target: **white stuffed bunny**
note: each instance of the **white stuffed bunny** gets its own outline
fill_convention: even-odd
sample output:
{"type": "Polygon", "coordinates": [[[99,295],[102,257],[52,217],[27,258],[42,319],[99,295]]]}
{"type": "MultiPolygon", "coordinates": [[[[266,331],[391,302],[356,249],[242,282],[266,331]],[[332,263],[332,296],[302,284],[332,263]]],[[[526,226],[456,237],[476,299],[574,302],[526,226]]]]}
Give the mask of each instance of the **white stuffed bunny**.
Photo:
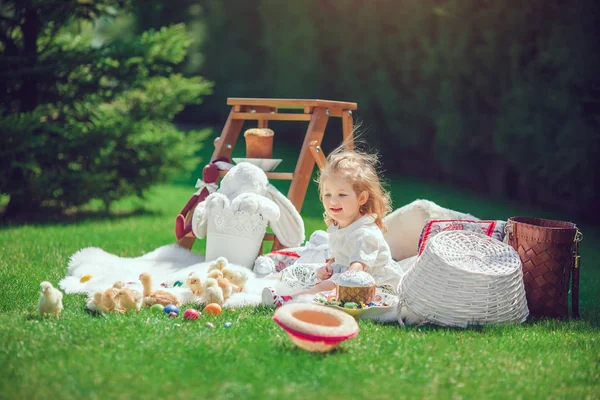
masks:
{"type": "Polygon", "coordinates": [[[298,247],[304,239],[304,227],[302,219],[293,204],[270,183],[264,171],[253,164],[242,162],[231,168],[222,180],[219,188],[216,192],[211,194],[193,210],[192,228],[197,238],[204,238],[207,234],[208,216],[221,213],[223,219],[232,218],[241,212],[248,216],[246,224],[256,224],[257,220],[251,218],[254,216],[269,223],[274,233],[282,244],[287,247],[298,247]]]}

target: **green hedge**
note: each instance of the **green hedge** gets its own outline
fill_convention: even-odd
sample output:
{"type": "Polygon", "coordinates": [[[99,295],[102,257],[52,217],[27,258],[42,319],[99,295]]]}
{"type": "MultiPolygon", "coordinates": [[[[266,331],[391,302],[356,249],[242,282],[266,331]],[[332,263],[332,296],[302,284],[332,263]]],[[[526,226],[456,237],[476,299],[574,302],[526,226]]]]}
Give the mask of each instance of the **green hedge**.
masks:
{"type": "Polygon", "coordinates": [[[597,5],[591,2],[546,0],[493,2],[483,0],[413,1],[311,0],[287,3],[284,7],[277,0],[227,1],[201,1],[202,11],[198,17],[206,26],[202,51],[207,56],[201,71],[216,84],[217,97],[210,98],[206,107],[213,112],[204,116],[222,124],[228,111],[224,101],[226,96],[309,98],[319,97],[359,102],[357,115],[368,129],[368,136],[382,150],[387,171],[413,174],[457,183],[493,195],[499,195],[577,215],[600,219],[593,211],[599,180],[597,155],[600,148],[598,102],[599,87],[595,69],[600,63],[594,48],[592,29],[597,22],[597,5]]]}
{"type": "Polygon", "coordinates": [[[282,3],[276,0],[187,0],[186,7],[169,12],[163,5],[155,15],[163,16],[162,22],[185,20],[203,28],[191,38],[204,56],[201,66],[192,68],[216,83],[215,93],[201,108],[182,114],[192,121],[222,125],[229,111],[225,103],[227,97],[322,98],[355,101],[368,138],[381,149],[387,171],[453,182],[492,195],[498,195],[600,221],[593,207],[600,182],[596,155],[600,149],[599,129],[600,87],[595,71],[600,62],[594,41],[594,27],[600,23],[597,2],[577,0],[570,3],[556,0],[508,1],[470,0],[308,0],[282,3]]]}

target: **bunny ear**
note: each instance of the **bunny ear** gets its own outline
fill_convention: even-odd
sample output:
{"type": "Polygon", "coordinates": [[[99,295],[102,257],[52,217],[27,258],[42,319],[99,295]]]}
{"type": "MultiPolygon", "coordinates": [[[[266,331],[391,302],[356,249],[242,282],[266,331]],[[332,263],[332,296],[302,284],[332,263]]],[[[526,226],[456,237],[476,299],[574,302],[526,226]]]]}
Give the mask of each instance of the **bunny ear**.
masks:
{"type": "Polygon", "coordinates": [[[271,228],[281,243],[288,247],[298,247],[305,240],[305,233],[303,221],[299,213],[289,199],[288,199],[271,184],[267,184],[267,197],[269,198],[279,207],[281,215],[277,221],[271,221],[271,228]]]}
{"type": "Polygon", "coordinates": [[[192,220],[192,230],[195,236],[200,239],[206,237],[207,233],[207,218],[209,213],[221,210],[228,207],[230,203],[227,197],[219,193],[210,193],[203,202],[200,202],[194,210],[192,220]]]}
{"type": "Polygon", "coordinates": [[[194,210],[192,220],[191,222],[192,230],[195,236],[200,239],[206,237],[207,231],[207,225],[206,202],[204,201],[198,204],[194,210]]]}
{"type": "Polygon", "coordinates": [[[231,202],[231,209],[235,212],[241,211],[245,211],[249,213],[254,213],[259,212],[258,209],[259,206],[258,201],[259,196],[254,193],[242,193],[234,198],[231,202]]]}
{"type": "Polygon", "coordinates": [[[256,195],[258,199],[257,199],[259,207],[259,211],[264,218],[268,220],[272,227],[280,218],[282,211],[276,203],[268,198],[262,196],[256,195]]]}
{"type": "Polygon", "coordinates": [[[218,212],[230,207],[230,201],[228,197],[220,193],[216,192],[211,194],[205,199],[206,209],[210,213],[214,212],[218,212]]]}
{"type": "Polygon", "coordinates": [[[244,211],[250,214],[258,213],[262,215],[263,218],[271,222],[279,219],[280,215],[279,207],[271,200],[264,196],[253,193],[244,193],[235,197],[231,202],[231,209],[235,212],[244,211]]]}

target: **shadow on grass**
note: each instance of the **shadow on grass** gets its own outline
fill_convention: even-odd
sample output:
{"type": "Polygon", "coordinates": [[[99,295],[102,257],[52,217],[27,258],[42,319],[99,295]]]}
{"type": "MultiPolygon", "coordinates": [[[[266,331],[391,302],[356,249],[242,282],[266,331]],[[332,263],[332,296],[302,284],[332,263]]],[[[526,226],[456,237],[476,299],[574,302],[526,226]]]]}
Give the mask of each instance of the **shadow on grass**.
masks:
{"type": "Polygon", "coordinates": [[[116,220],[129,218],[139,216],[158,216],[163,214],[159,212],[141,207],[132,210],[122,211],[90,210],[69,210],[67,211],[55,209],[41,209],[33,212],[12,217],[0,216],[0,230],[4,230],[23,225],[41,225],[64,224],[76,224],[85,222],[105,220],[116,220]]]}
{"type": "Polygon", "coordinates": [[[85,314],[95,318],[102,318],[106,319],[107,317],[105,314],[99,311],[93,310],[91,310],[86,307],[84,307],[84,312],[85,314]]]}
{"type": "Polygon", "coordinates": [[[342,354],[347,354],[347,352],[343,346],[344,342],[340,343],[340,347],[336,347],[331,350],[325,351],[312,351],[303,349],[292,342],[286,338],[284,340],[283,337],[281,341],[275,345],[278,350],[282,353],[287,353],[294,356],[299,355],[303,355],[307,354],[315,359],[322,360],[335,355],[342,354]]]}
{"type": "Polygon", "coordinates": [[[451,332],[459,332],[488,333],[492,331],[512,330],[516,327],[526,328],[534,328],[549,331],[597,331],[600,327],[600,320],[591,316],[587,317],[587,311],[585,316],[577,319],[573,318],[562,319],[548,318],[530,318],[522,324],[491,324],[487,325],[479,324],[468,325],[467,327],[447,327],[430,324],[414,325],[400,325],[396,322],[390,321],[368,321],[375,325],[388,326],[397,326],[409,331],[430,332],[444,331],[451,332]]]}

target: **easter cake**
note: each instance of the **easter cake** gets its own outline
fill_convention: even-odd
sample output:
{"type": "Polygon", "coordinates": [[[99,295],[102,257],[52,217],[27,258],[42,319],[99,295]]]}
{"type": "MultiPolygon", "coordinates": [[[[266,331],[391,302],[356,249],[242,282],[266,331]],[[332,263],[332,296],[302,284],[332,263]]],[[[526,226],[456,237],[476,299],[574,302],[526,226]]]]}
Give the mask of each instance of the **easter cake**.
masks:
{"type": "Polygon", "coordinates": [[[376,286],[374,278],[368,273],[360,271],[346,271],[336,277],[335,281],[337,284],[337,293],[338,301],[343,304],[347,303],[364,304],[370,304],[374,299],[376,291],[376,286]]]}
{"type": "Polygon", "coordinates": [[[271,129],[263,128],[253,128],[245,131],[244,134],[246,146],[246,157],[248,158],[271,159],[273,151],[273,141],[274,133],[271,129]]]}

